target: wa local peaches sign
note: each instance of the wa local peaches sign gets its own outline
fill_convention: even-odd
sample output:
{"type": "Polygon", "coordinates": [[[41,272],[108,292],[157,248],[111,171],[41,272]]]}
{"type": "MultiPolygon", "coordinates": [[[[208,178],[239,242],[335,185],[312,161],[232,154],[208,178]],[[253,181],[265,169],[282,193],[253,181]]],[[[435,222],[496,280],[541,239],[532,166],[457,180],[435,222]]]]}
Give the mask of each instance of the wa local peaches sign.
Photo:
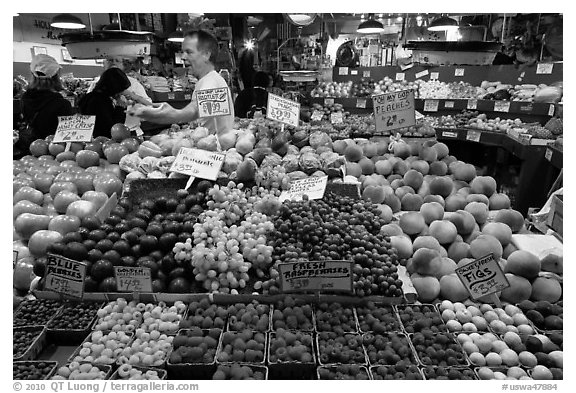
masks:
{"type": "Polygon", "coordinates": [[[493,254],[485,256],[454,270],[470,294],[473,299],[477,299],[481,297],[501,291],[510,285],[498,262],[494,259],[493,254]]]}

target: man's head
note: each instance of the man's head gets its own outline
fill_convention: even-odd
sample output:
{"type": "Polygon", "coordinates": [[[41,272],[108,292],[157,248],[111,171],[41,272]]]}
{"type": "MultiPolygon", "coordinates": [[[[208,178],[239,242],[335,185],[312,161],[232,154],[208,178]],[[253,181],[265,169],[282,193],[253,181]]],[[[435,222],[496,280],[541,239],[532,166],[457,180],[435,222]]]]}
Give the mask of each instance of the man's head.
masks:
{"type": "Polygon", "coordinates": [[[216,37],[205,31],[201,30],[197,30],[186,33],[182,45],[182,50],[183,54],[182,58],[191,68],[192,73],[198,77],[202,77],[206,70],[211,70],[214,66],[218,52],[218,43],[216,37]]]}
{"type": "Polygon", "coordinates": [[[112,56],[105,59],[105,70],[112,68],[117,68],[125,72],[128,72],[130,68],[130,61],[128,58],[124,58],[120,56],[112,56]]]}

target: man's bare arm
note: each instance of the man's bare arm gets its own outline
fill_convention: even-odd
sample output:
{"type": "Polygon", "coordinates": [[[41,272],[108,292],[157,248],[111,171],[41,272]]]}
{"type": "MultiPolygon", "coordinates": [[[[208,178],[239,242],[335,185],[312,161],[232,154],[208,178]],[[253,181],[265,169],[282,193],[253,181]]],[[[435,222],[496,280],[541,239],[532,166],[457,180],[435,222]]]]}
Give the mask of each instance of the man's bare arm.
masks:
{"type": "Polygon", "coordinates": [[[191,103],[181,109],[176,109],[166,103],[162,103],[160,104],[153,104],[153,106],[133,105],[128,111],[131,115],[139,117],[143,120],[159,124],[163,124],[186,123],[198,119],[198,109],[191,103]]]}

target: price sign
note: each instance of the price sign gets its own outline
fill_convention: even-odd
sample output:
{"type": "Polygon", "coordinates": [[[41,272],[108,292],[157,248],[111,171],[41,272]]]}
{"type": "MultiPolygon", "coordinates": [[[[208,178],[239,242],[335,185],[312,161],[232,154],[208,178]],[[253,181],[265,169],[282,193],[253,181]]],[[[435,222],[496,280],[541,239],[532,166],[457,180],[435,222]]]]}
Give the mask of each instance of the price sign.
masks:
{"type": "Polygon", "coordinates": [[[348,69],[349,71],[348,67],[339,67],[339,75],[348,75],[348,69]]]}
{"type": "Polygon", "coordinates": [[[447,108],[454,108],[454,101],[445,101],[444,105],[446,109],[447,108]]]}
{"type": "Polygon", "coordinates": [[[469,130],[467,133],[466,140],[475,142],[479,142],[480,141],[481,133],[480,131],[469,130]]]}
{"type": "Polygon", "coordinates": [[[300,104],[273,94],[268,94],[268,100],[266,117],[272,120],[274,120],[296,127],[299,125],[300,111],[300,104]]]}
{"type": "Polygon", "coordinates": [[[58,126],[55,133],[53,141],[54,143],[69,142],[90,142],[92,139],[92,135],[95,124],[96,116],[78,115],[74,115],[72,116],[59,116],[58,126]]]}
{"type": "Polygon", "coordinates": [[[46,265],[45,285],[45,289],[60,293],[72,297],[79,298],[83,298],[84,282],[86,271],[86,264],[57,255],[48,254],[46,265]]]}
{"type": "Polygon", "coordinates": [[[526,144],[530,144],[530,140],[534,137],[530,134],[526,133],[520,133],[518,136],[518,140],[523,143],[526,144]]]}
{"type": "Polygon", "coordinates": [[[510,102],[508,101],[495,101],[494,106],[494,111],[497,112],[509,112],[510,108],[510,102]]]}
{"type": "Polygon", "coordinates": [[[352,292],[353,285],[352,278],[352,273],[353,263],[349,261],[312,261],[308,262],[298,262],[282,263],[278,265],[280,276],[280,290],[285,293],[302,292],[352,292]]]}
{"type": "Polygon", "coordinates": [[[455,71],[455,76],[464,76],[464,69],[462,68],[456,68],[455,71]]]}
{"type": "Polygon", "coordinates": [[[457,132],[447,131],[443,131],[442,134],[443,137],[450,138],[456,138],[458,137],[458,133],[457,132]]]}
{"type": "Polygon", "coordinates": [[[333,112],[335,113],[331,113],[330,120],[331,124],[342,124],[343,122],[343,116],[342,112],[333,112]]]}
{"type": "Polygon", "coordinates": [[[401,70],[404,71],[413,67],[414,65],[414,63],[409,63],[411,64],[401,65],[400,66],[401,70]]]}
{"type": "Polygon", "coordinates": [[[323,119],[324,113],[323,111],[314,110],[313,114],[312,112],[311,120],[320,121],[323,119]]]}
{"type": "Polygon", "coordinates": [[[222,87],[213,89],[200,90],[196,92],[196,96],[198,104],[200,118],[222,116],[231,114],[231,110],[229,87],[222,87]]]}
{"type": "Polygon", "coordinates": [[[215,152],[191,148],[186,148],[182,147],[180,150],[170,169],[171,172],[175,172],[191,176],[215,181],[223,163],[226,153],[215,152]]]}
{"type": "Polygon", "coordinates": [[[533,106],[531,103],[526,105],[521,105],[519,109],[520,109],[520,112],[525,112],[529,113],[532,112],[533,108],[533,106]]]}
{"type": "Polygon", "coordinates": [[[547,148],[545,154],[545,156],[546,160],[551,161],[553,153],[553,151],[549,148],[547,148]]]}
{"type": "Polygon", "coordinates": [[[439,78],[439,72],[431,72],[430,75],[430,79],[433,80],[438,80],[439,78]]]}
{"type": "Polygon", "coordinates": [[[550,104],[549,107],[548,116],[553,116],[555,112],[555,106],[554,104],[550,104]]]}
{"type": "Polygon", "coordinates": [[[367,71],[363,71],[363,77],[365,78],[369,78],[371,75],[371,73],[368,69],[367,71]]]}
{"type": "Polygon", "coordinates": [[[303,195],[307,195],[309,200],[320,199],[324,196],[325,189],[327,184],[328,176],[324,176],[320,177],[311,177],[291,182],[290,190],[282,192],[279,198],[280,202],[284,202],[286,200],[302,200],[303,195]]]}
{"type": "Polygon", "coordinates": [[[332,98],[325,98],[324,101],[324,105],[333,105],[334,103],[334,99],[332,98]]]}
{"type": "Polygon", "coordinates": [[[375,118],[377,132],[383,132],[416,125],[414,90],[405,90],[401,91],[386,93],[372,97],[374,107],[373,111],[375,118]]]}
{"type": "Polygon", "coordinates": [[[421,78],[429,74],[429,71],[428,70],[424,70],[424,71],[419,72],[415,74],[416,79],[421,78]]]}
{"type": "Polygon", "coordinates": [[[358,75],[358,71],[356,70],[351,70],[350,73],[352,75],[358,75]]]}
{"type": "Polygon", "coordinates": [[[187,100],[191,100],[192,96],[191,94],[187,93],[188,94],[184,94],[184,99],[187,100]]]}
{"type": "Polygon", "coordinates": [[[171,92],[172,93],[168,93],[168,100],[175,100],[175,93],[171,92]]]}
{"type": "Polygon", "coordinates": [[[395,80],[398,81],[404,81],[405,79],[405,73],[396,73],[395,80]]]}
{"type": "Polygon", "coordinates": [[[476,260],[456,269],[456,273],[474,300],[484,296],[498,292],[510,286],[510,285],[499,264],[494,258],[492,254],[476,260]]]}
{"type": "Polygon", "coordinates": [[[469,110],[473,110],[477,109],[477,105],[478,101],[477,99],[469,99],[467,102],[467,109],[469,110]]]}
{"type": "Polygon", "coordinates": [[[437,112],[438,110],[439,100],[433,99],[428,99],[430,100],[425,100],[424,105],[424,109],[422,109],[426,112],[437,112]]]}
{"type": "Polygon", "coordinates": [[[142,267],[136,267],[116,266],[114,269],[118,292],[152,292],[152,285],[151,272],[150,268],[142,267]]]}
{"type": "Polygon", "coordinates": [[[13,250],[13,268],[14,268],[18,260],[18,258],[19,252],[15,250],[13,250]]]}
{"type": "Polygon", "coordinates": [[[356,107],[359,108],[366,108],[367,101],[368,100],[359,98],[356,102],[356,107]]]}
{"type": "Polygon", "coordinates": [[[539,63],[537,66],[536,74],[551,74],[553,70],[553,63],[539,63]]]}

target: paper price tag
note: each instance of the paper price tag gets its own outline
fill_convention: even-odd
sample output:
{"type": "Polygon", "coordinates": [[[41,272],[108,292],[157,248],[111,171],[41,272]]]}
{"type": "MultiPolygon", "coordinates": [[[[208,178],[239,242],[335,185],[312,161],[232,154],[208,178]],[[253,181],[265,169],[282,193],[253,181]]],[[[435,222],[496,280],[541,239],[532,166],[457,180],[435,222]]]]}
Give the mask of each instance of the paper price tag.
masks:
{"type": "Polygon", "coordinates": [[[481,133],[480,131],[469,130],[467,133],[466,140],[475,142],[479,142],[480,141],[481,133]]]}
{"type": "Polygon", "coordinates": [[[348,67],[339,67],[339,75],[348,75],[348,69],[349,71],[348,67]]]}
{"type": "Polygon", "coordinates": [[[519,112],[524,112],[528,113],[532,112],[533,108],[533,107],[532,103],[525,105],[521,105],[519,109],[521,111],[519,112]]]}
{"type": "Polygon", "coordinates": [[[199,117],[201,118],[231,115],[230,93],[228,87],[219,88],[202,90],[197,91],[197,99],[199,111],[199,117]]]}
{"type": "Polygon", "coordinates": [[[437,112],[438,110],[439,100],[435,99],[426,99],[424,103],[424,109],[422,109],[426,112],[437,112]]]}
{"type": "Polygon", "coordinates": [[[314,110],[313,114],[312,112],[311,120],[320,121],[323,119],[324,113],[324,112],[316,110],[314,110]]]}
{"type": "Polygon", "coordinates": [[[190,100],[192,99],[192,95],[188,93],[186,94],[184,94],[184,99],[186,100],[190,100]]]}
{"type": "Polygon", "coordinates": [[[269,94],[268,97],[267,110],[266,117],[272,120],[274,120],[296,127],[299,125],[300,113],[300,104],[294,101],[283,98],[273,94],[269,94]]]}
{"type": "Polygon", "coordinates": [[[400,128],[409,127],[416,124],[415,113],[415,102],[413,90],[403,90],[401,91],[386,93],[372,97],[373,103],[373,111],[376,124],[376,130],[379,132],[385,132],[400,128]]]}
{"type": "Polygon", "coordinates": [[[84,281],[86,273],[86,264],[63,257],[58,255],[48,254],[46,264],[45,289],[60,293],[67,296],[78,298],[83,298],[84,281]]]}
{"type": "Polygon", "coordinates": [[[553,153],[553,151],[549,148],[547,148],[545,154],[545,159],[549,161],[551,161],[553,153]]]}
{"type": "Polygon", "coordinates": [[[351,70],[350,73],[352,75],[358,75],[358,71],[356,70],[351,70]]]}
{"type": "Polygon", "coordinates": [[[443,137],[450,138],[456,138],[458,137],[458,133],[457,132],[447,131],[443,131],[442,134],[443,137]]]}
{"type": "Polygon", "coordinates": [[[324,101],[324,105],[333,105],[334,103],[334,99],[332,98],[325,98],[324,101]]]}
{"type": "Polygon", "coordinates": [[[292,182],[289,190],[282,192],[279,198],[280,202],[284,202],[286,200],[302,200],[303,195],[307,195],[309,200],[317,199],[321,199],[324,195],[325,190],[327,183],[328,176],[323,176],[321,177],[310,177],[292,182]]]}
{"type": "Polygon", "coordinates": [[[303,292],[352,292],[353,284],[352,280],[353,276],[352,273],[353,263],[349,261],[311,261],[309,262],[294,262],[282,263],[278,265],[280,276],[280,291],[284,293],[303,292]]]}
{"type": "Polygon", "coordinates": [[[464,68],[456,68],[455,71],[455,76],[464,76],[464,68]]]}
{"type": "Polygon", "coordinates": [[[363,99],[359,98],[356,102],[356,107],[359,108],[366,108],[367,100],[362,98],[363,99]]]}
{"type": "Polygon", "coordinates": [[[444,103],[444,107],[447,108],[454,108],[454,101],[445,101],[444,103]]]}
{"type": "Polygon", "coordinates": [[[371,72],[368,70],[364,71],[363,72],[363,77],[365,78],[369,78],[371,76],[371,72]]]}
{"type": "Polygon", "coordinates": [[[430,80],[438,80],[439,78],[439,72],[431,72],[430,75],[430,80]]]}
{"type": "Polygon", "coordinates": [[[115,266],[114,270],[117,286],[117,290],[120,292],[152,292],[151,268],[137,267],[115,266]]]}
{"type": "Polygon", "coordinates": [[[168,96],[168,100],[175,100],[175,93],[171,92],[173,93],[168,93],[167,98],[168,96]]]}
{"type": "Polygon", "coordinates": [[[552,74],[553,68],[553,63],[539,63],[537,66],[536,74],[552,74]]]}
{"type": "Polygon", "coordinates": [[[478,100],[474,99],[469,99],[467,102],[467,109],[472,110],[478,109],[477,108],[477,104],[478,100]]]}
{"type": "Polygon", "coordinates": [[[74,115],[72,116],[59,116],[58,118],[59,122],[53,140],[54,143],[85,142],[89,142],[92,140],[92,136],[95,124],[96,116],[78,115],[74,115]]]}
{"type": "Polygon", "coordinates": [[[191,176],[215,181],[221,168],[226,155],[225,153],[215,152],[191,148],[184,148],[183,146],[180,150],[170,169],[171,172],[175,172],[191,176]]]}
{"type": "Polygon", "coordinates": [[[508,101],[495,101],[494,106],[494,111],[497,112],[505,112],[505,113],[509,112],[510,108],[510,102],[508,101]]]}
{"type": "Polygon", "coordinates": [[[499,264],[494,258],[491,254],[467,264],[454,270],[474,300],[484,296],[498,292],[510,286],[510,285],[499,264]]]}
{"type": "Polygon", "coordinates": [[[429,74],[429,71],[428,70],[424,70],[424,71],[419,72],[415,74],[416,79],[421,78],[429,74]]]}
{"type": "Polygon", "coordinates": [[[400,65],[401,70],[404,71],[413,67],[414,65],[414,63],[410,63],[405,65],[400,65]]]}
{"type": "Polygon", "coordinates": [[[405,79],[405,73],[396,73],[395,78],[396,81],[404,81],[405,79]]]}
{"type": "Polygon", "coordinates": [[[330,120],[331,124],[343,124],[343,113],[341,112],[335,112],[330,114],[330,120]]]}
{"type": "Polygon", "coordinates": [[[548,116],[553,116],[555,112],[555,106],[554,104],[550,104],[549,107],[548,116]]]}

